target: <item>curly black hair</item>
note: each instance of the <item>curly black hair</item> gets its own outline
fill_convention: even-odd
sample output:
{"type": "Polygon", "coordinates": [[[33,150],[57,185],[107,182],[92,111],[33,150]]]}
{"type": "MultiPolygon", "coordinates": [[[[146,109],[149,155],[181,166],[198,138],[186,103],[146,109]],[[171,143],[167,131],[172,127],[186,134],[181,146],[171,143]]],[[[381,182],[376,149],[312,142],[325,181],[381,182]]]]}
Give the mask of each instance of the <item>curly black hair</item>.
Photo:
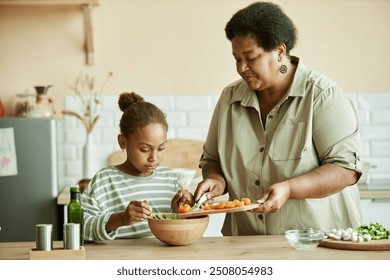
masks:
{"type": "Polygon", "coordinates": [[[141,128],[146,126],[150,124],[156,123],[164,125],[168,131],[168,126],[166,116],[158,107],[151,103],[145,101],[143,97],[133,92],[129,93],[125,92],[120,95],[118,102],[119,108],[124,112],[120,120],[120,128],[121,134],[127,137],[134,132],[137,128],[141,128]]]}
{"type": "Polygon", "coordinates": [[[255,39],[258,45],[268,52],[274,50],[279,44],[284,43],[286,46],[286,53],[289,55],[290,50],[294,48],[297,38],[297,31],[293,22],[283,11],[278,5],[268,2],[256,2],[236,12],[227,24],[225,28],[226,37],[231,41],[237,36],[247,36],[255,39]]]}

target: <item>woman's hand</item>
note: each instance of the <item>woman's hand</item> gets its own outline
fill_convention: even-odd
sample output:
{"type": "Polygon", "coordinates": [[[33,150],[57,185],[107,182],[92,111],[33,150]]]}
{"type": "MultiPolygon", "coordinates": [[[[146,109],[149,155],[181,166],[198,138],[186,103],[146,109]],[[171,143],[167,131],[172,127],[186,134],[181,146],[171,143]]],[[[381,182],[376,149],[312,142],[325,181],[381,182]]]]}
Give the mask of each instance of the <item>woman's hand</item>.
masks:
{"type": "Polygon", "coordinates": [[[289,199],[290,195],[290,188],[288,184],[284,182],[280,182],[282,183],[277,183],[270,186],[267,191],[261,196],[259,200],[255,201],[259,204],[259,207],[251,211],[253,212],[262,213],[269,213],[278,211],[285,203],[289,199]]]}
{"type": "Polygon", "coordinates": [[[209,161],[202,168],[202,175],[205,179],[199,183],[196,190],[194,194],[195,202],[197,202],[203,194],[207,192],[207,199],[208,199],[207,203],[213,203],[212,198],[220,196],[224,194],[226,186],[226,182],[221,169],[219,162],[209,161]]]}
{"type": "Polygon", "coordinates": [[[211,203],[209,200],[213,199],[212,198],[220,196],[224,194],[225,188],[226,186],[224,181],[209,178],[204,180],[199,183],[196,190],[194,194],[195,200],[196,201],[198,201],[203,194],[207,192],[208,193],[207,198],[208,198],[208,202],[211,203]]]}
{"type": "Polygon", "coordinates": [[[172,211],[177,213],[179,209],[180,205],[187,204],[188,204],[191,206],[193,206],[195,202],[194,201],[194,197],[192,193],[190,191],[186,190],[179,190],[175,196],[173,198],[171,202],[171,205],[172,211]]]}

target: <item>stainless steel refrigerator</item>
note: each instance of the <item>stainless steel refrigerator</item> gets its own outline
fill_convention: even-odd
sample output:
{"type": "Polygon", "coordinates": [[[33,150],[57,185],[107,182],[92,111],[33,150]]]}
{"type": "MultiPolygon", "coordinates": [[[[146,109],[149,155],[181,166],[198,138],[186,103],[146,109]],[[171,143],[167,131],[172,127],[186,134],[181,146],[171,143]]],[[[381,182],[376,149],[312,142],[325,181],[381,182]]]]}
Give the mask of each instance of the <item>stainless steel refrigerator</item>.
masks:
{"type": "Polygon", "coordinates": [[[18,118],[0,118],[0,229],[0,241],[35,241],[35,225],[43,223],[53,225],[53,240],[59,240],[59,231],[60,223],[59,208],[56,201],[58,192],[56,124],[56,120],[18,118]]]}

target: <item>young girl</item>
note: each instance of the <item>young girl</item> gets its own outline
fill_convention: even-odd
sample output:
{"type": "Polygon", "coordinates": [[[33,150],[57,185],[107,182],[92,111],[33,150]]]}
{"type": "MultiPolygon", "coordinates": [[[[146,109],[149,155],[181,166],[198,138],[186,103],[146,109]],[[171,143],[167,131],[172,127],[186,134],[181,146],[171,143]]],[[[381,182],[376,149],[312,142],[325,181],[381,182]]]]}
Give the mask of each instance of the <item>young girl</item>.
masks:
{"type": "Polygon", "coordinates": [[[120,133],[117,138],[120,148],[126,152],[127,158],[125,162],[116,166],[109,166],[102,169],[93,177],[87,188],[83,191],[81,198],[84,209],[84,240],[111,240],[117,238],[130,238],[149,237],[153,235],[148,226],[147,219],[152,213],[171,212],[178,212],[179,205],[185,203],[194,204],[193,195],[188,190],[183,190],[174,172],[168,168],[159,166],[164,154],[167,141],[167,132],[168,126],[165,114],[153,104],[145,102],[143,98],[135,93],[122,93],[119,98],[119,107],[123,112],[120,122],[120,133]]]}

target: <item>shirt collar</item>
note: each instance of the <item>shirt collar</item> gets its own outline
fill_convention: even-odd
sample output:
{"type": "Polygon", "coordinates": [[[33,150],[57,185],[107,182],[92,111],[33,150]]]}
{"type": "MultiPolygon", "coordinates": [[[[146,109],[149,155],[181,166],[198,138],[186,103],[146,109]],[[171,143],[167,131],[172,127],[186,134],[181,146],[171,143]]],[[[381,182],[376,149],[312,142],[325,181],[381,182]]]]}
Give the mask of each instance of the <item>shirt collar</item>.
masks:
{"type": "Polygon", "coordinates": [[[236,87],[237,87],[235,92],[231,99],[230,104],[232,104],[236,102],[240,102],[240,105],[246,107],[253,107],[257,108],[259,107],[258,102],[258,100],[255,92],[248,87],[246,83],[243,79],[240,80],[236,82],[236,87]]]}
{"type": "Polygon", "coordinates": [[[293,64],[297,64],[297,68],[295,73],[294,78],[287,95],[290,96],[302,97],[305,93],[306,83],[309,70],[303,64],[298,57],[292,56],[291,57],[291,61],[293,64]]]}

